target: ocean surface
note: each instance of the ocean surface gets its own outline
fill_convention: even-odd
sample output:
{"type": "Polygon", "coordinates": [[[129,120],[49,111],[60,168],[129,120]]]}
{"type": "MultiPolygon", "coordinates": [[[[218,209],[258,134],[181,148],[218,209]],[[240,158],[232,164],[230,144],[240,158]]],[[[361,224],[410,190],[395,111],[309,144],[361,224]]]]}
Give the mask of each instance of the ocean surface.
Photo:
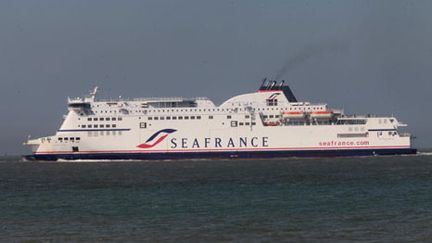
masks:
{"type": "Polygon", "coordinates": [[[260,160],[172,161],[150,162],[129,161],[115,162],[106,161],[94,162],[25,162],[15,157],[0,157],[0,242],[60,242],[64,241],[103,242],[143,241],[148,242],[306,242],[432,242],[432,153],[423,153],[419,155],[380,157],[260,160]]]}

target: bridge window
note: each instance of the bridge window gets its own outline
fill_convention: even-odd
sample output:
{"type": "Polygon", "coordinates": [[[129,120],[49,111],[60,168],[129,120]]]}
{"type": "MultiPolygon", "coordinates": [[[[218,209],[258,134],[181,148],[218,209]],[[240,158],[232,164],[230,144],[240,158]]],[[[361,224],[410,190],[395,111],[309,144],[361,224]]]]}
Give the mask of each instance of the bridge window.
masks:
{"type": "Polygon", "coordinates": [[[268,99],[266,100],[267,106],[277,106],[278,104],[278,100],[276,99],[268,99]]]}

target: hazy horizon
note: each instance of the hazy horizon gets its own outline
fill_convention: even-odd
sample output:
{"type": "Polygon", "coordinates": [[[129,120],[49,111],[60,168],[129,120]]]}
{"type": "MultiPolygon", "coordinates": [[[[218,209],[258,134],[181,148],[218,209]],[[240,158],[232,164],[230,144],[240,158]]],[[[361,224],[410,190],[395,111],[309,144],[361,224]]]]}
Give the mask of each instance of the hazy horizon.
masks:
{"type": "Polygon", "coordinates": [[[392,115],[409,125],[406,130],[417,136],[414,145],[421,148],[432,148],[432,130],[430,126],[432,99],[432,30],[431,1],[260,1],[256,0],[242,1],[163,1],[159,0],[145,1],[84,0],[70,1],[43,0],[39,1],[1,1],[0,6],[0,110],[3,114],[0,124],[0,154],[26,154],[30,150],[21,145],[29,134],[33,137],[53,135],[59,126],[66,111],[66,98],[86,95],[96,84],[101,88],[99,97],[207,96],[218,104],[232,96],[256,90],[264,77],[286,79],[300,101],[328,103],[331,107],[344,109],[346,113],[392,115]]]}

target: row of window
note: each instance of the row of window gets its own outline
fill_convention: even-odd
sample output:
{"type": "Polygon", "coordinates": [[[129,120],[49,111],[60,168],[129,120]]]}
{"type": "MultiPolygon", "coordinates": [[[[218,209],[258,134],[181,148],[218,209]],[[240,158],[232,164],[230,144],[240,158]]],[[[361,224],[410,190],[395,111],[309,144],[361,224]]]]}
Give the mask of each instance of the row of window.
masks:
{"type": "MultiPolygon", "coordinates": [[[[397,132],[389,131],[388,134],[390,136],[396,136],[397,134],[397,132]]],[[[377,132],[378,137],[379,136],[383,136],[383,132],[381,131],[382,132],[377,132]]],[[[384,134],[385,136],[385,133],[384,134]]]]}
{"type": "Polygon", "coordinates": [[[267,99],[266,102],[267,106],[277,106],[278,104],[278,100],[276,99],[267,99]]]}
{"type": "Polygon", "coordinates": [[[268,118],[279,118],[282,116],[278,115],[263,115],[263,118],[267,119],[268,118]]]}
{"type": "Polygon", "coordinates": [[[114,117],[110,118],[111,117],[104,117],[106,118],[102,117],[96,117],[92,118],[90,117],[86,119],[89,121],[115,121],[119,120],[117,121],[122,121],[122,117],[117,117],[119,118],[114,117]]]}
{"type": "MultiPolygon", "coordinates": [[[[234,111],[234,109],[233,109],[214,108],[216,109],[157,109],[151,110],[153,109],[145,110],[130,110],[130,112],[140,113],[144,113],[144,114],[153,112],[154,113],[159,112],[157,113],[163,112],[161,113],[170,112],[215,112],[234,111]]],[[[286,108],[288,107],[282,108],[277,107],[275,108],[257,108],[254,110],[260,111],[279,110],[283,111],[284,109],[285,111],[292,110],[296,111],[317,110],[325,110],[321,107],[294,107],[286,108]]],[[[95,111],[95,113],[108,113],[108,111],[104,110],[106,111],[95,111]]],[[[237,109],[240,111],[247,110],[245,109],[239,108],[241,109],[237,109]]],[[[110,114],[113,111],[109,111],[110,114]]],[[[276,104],[277,106],[277,101],[276,104]]]]}
{"type": "Polygon", "coordinates": [[[81,125],[81,128],[115,128],[118,126],[115,124],[95,124],[91,125],[93,124],[89,124],[87,125],[81,125]]]}
{"type": "MultiPolygon", "coordinates": [[[[101,113],[101,114],[105,113],[105,114],[109,113],[113,113],[116,114],[117,112],[117,110],[113,110],[107,111],[108,110],[102,111],[98,111],[96,110],[93,112],[97,113],[101,113]]],[[[82,115],[84,115],[83,113],[82,115]]]]}
{"type": "Polygon", "coordinates": [[[256,124],[256,122],[245,122],[231,121],[231,127],[246,126],[251,126],[249,125],[255,126],[256,124]]]}
{"type": "MultiPolygon", "coordinates": [[[[157,109],[153,110],[143,111],[142,112],[147,113],[148,111],[148,113],[155,112],[153,113],[160,112],[164,113],[167,112],[218,112],[223,111],[221,112],[229,111],[233,111],[236,109],[222,109],[216,108],[218,109],[182,109],[178,110],[174,109],[157,109]]],[[[320,107],[299,107],[281,108],[277,107],[275,108],[256,108],[253,110],[258,111],[262,111],[279,110],[284,111],[293,110],[297,111],[316,110],[324,110],[324,108],[320,107]]],[[[246,112],[246,109],[241,109],[241,108],[236,111],[241,111],[245,110],[246,112]]],[[[140,112],[142,111],[141,110],[137,110],[134,112],[140,112]]]]}
{"type": "Polygon", "coordinates": [[[89,131],[87,135],[90,137],[107,136],[111,136],[111,135],[115,136],[119,135],[120,136],[122,135],[122,131],[89,131]]]}
{"type": "Polygon", "coordinates": [[[350,131],[365,131],[365,127],[350,127],[349,126],[348,131],[352,132],[350,131]]]}
{"type": "Polygon", "coordinates": [[[366,124],[367,121],[364,119],[351,119],[347,120],[338,120],[337,123],[339,125],[362,125],[366,124]]]}
{"type": "Polygon", "coordinates": [[[340,138],[357,138],[368,137],[369,135],[369,133],[365,132],[367,133],[347,133],[337,134],[337,137],[340,138]]]}
{"type": "MultiPolygon", "coordinates": [[[[148,120],[185,120],[196,120],[194,119],[200,120],[201,118],[201,116],[168,116],[164,117],[162,116],[160,117],[148,117],[148,120]]],[[[227,119],[232,119],[232,117],[231,115],[227,115],[227,119]]],[[[275,115],[276,116],[271,115],[270,118],[276,117],[275,118],[279,117],[281,116],[275,115]]],[[[251,117],[249,115],[245,115],[245,118],[248,119],[251,117]]],[[[210,115],[208,118],[211,119],[215,118],[214,117],[210,115]]],[[[265,116],[263,117],[267,118],[267,116],[265,116]]]]}
{"type": "Polygon", "coordinates": [[[184,120],[196,120],[194,119],[200,120],[201,118],[201,116],[172,116],[168,116],[164,117],[163,116],[159,117],[148,117],[148,120],[184,120]]]}
{"type": "Polygon", "coordinates": [[[241,126],[248,126],[253,125],[253,126],[257,124],[254,122],[249,123],[251,122],[239,122],[238,125],[241,126]]]}
{"type": "Polygon", "coordinates": [[[61,142],[69,142],[67,141],[73,142],[77,141],[78,142],[80,141],[80,137],[58,137],[58,141],[61,142]]]}

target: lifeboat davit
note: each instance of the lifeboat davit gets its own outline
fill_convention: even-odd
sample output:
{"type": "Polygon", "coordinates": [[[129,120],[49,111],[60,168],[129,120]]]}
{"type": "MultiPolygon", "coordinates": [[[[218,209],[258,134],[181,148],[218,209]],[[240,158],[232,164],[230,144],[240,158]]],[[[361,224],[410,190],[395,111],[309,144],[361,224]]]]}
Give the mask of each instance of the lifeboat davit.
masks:
{"type": "Polygon", "coordinates": [[[317,112],[312,112],[310,115],[310,117],[315,118],[328,118],[332,117],[333,113],[332,111],[315,111],[317,112]]]}

